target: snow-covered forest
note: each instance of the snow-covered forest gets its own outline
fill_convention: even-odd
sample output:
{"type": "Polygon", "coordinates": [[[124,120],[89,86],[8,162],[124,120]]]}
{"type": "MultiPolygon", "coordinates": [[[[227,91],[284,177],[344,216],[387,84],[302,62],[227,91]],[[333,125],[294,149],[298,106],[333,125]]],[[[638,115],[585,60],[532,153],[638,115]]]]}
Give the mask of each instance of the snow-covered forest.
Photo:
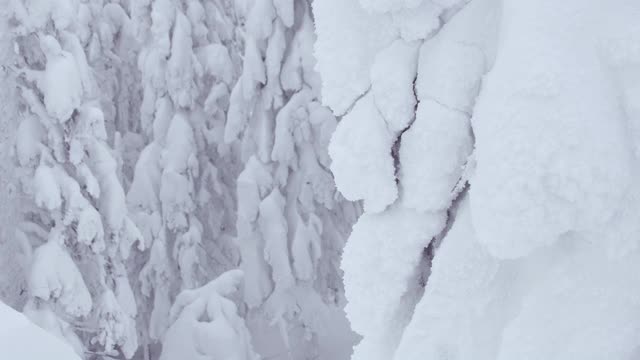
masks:
{"type": "Polygon", "coordinates": [[[636,360],[640,358],[640,20],[640,2],[633,0],[0,0],[0,261],[0,359],[119,360],[636,360]]]}

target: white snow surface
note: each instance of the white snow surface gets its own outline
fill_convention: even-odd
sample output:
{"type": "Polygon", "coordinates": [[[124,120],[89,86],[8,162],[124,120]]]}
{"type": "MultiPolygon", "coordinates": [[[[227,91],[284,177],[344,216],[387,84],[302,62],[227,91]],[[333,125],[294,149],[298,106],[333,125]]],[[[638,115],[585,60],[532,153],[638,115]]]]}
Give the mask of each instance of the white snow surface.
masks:
{"type": "Polygon", "coordinates": [[[29,321],[25,316],[0,301],[0,353],[3,359],[20,360],[50,359],[61,360],[80,360],[80,357],[73,351],[71,347],[53,335],[29,321]]]}
{"type": "Polygon", "coordinates": [[[551,244],[564,234],[575,233],[584,239],[615,242],[621,240],[618,231],[608,231],[613,228],[632,233],[638,228],[637,221],[627,221],[625,207],[638,206],[633,185],[637,179],[638,164],[628,126],[632,118],[626,112],[601,45],[609,39],[624,36],[611,19],[626,19],[628,12],[637,13],[639,9],[627,1],[617,1],[602,11],[595,4],[572,1],[566,3],[505,1],[503,5],[500,39],[495,65],[489,74],[474,114],[473,125],[476,141],[477,171],[472,181],[471,202],[474,223],[479,239],[498,257],[524,256],[539,247],[551,244]],[[539,25],[539,19],[546,19],[543,27],[539,25]]]}
{"type": "Polygon", "coordinates": [[[416,7],[425,1],[428,2],[428,0],[359,0],[362,8],[370,12],[374,12],[385,13],[398,10],[405,9],[411,9],[416,7]]]}
{"type": "Polygon", "coordinates": [[[417,8],[404,8],[392,13],[392,21],[399,31],[402,38],[407,41],[423,40],[428,38],[440,28],[441,23],[440,16],[445,9],[431,1],[425,0],[417,8]]]}

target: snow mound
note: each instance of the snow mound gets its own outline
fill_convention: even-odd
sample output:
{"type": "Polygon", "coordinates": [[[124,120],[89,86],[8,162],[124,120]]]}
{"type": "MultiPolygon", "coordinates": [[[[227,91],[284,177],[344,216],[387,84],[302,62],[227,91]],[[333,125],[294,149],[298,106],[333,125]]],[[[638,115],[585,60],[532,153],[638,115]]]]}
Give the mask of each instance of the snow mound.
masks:
{"type": "Polygon", "coordinates": [[[47,62],[45,71],[42,80],[39,85],[44,95],[44,102],[48,113],[61,122],[66,122],[71,116],[74,110],[80,106],[82,99],[83,89],[76,61],[71,53],[61,49],[59,44],[56,39],[49,35],[41,37],[41,47],[47,58],[47,62]]]}
{"type": "Polygon", "coordinates": [[[345,309],[354,331],[364,336],[363,341],[356,347],[354,359],[389,359],[401,333],[403,322],[403,296],[410,291],[412,278],[416,268],[420,262],[425,248],[436,234],[440,232],[445,222],[445,214],[425,214],[398,207],[394,207],[380,214],[365,213],[356,224],[344,250],[342,266],[344,273],[345,293],[349,301],[345,309]]]}
{"type": "Polygon", "coordinates": [[[418,107],[416,122],[403,134],[400,155],[401,168],[399,176],[405,196],[401,197],[404,206],[421,211],[437,211],[446,210],[450,205],[455,193],[454,189],[462,174],[463,168],[472,149],[473,140],[468,118],[465,114],[450,109],[430,100],[423,100],[418,107]]]}
{"type": "Polygon", "coordinates": [[[441,24],[440,15],[444,9],[430,1],[423,1],[421,5],[416,8],[412,8],[402,9],[392,13],[392,17],[394,25],[399,31],[402,38],[407,41],[423,40],[428,38],[441,28],[441,24]]]}
{"type": "Polygon", "coordinates": [[[32,323],[23,315],[0,302],[0,341],[0,353],[4,359],[19,360],[53,359],[58,360],[80,360],[71,347],[67,345],[36,325],[32,323]]]}
{"type": "Polygon", "coordinates": [[[317,61],[316,70],[322,75],[322,93],[323,103],[331,108],[337,116],[344,114],[358,97],[366,92],[370,85],[370,69],[377,53],[388,45],[397,37],[397,32],[389,15],[370,14],[363,9],[357,0],[324,0],[314,2],[313,6],[316,22],[316,31],[318,38],[315,44],[315,54],[317,61]]]}
{"type": "Polygon", "coordinates": [[[408,43],[402,40],[396,40],[391,45],[380,52],[376,57],[371,72],[372,89],[375,105],[387,123],[389,129],[394,132],[398,132],[406,128],[415,115],[416,99],[414,92],[414,81],[416,77],[417,63],[417,43],[408,43]]]}
{"type": "Polygon", "coordinates": [[[640,353],[637,340],[640,335],[640,323],[633,320],[640,316],[640,297],[636,285],[636,275],[640,269],[640,255],[637,251],[620,258],[602,258],[606,244],[580,245],[576,247],[554,247],[555,252],[563,251],[563,257],[549,266],[534,268],[537,278],[520,305],[521,309],[504,330],[500,354],[494,358],[499,360],[516,359],[530,360],[543,358],[552,360],[571,359],[636,359],[640,353]]]}
{"type": "Polygon", "coordinates": [[[572,1],[563,4],[543,5],[537,2],[506,1],[503,5],[503,22],[501,32],[501,43],[494,68],[489,74],[475,111],[473,123],[476,140],[477,168],[471,192],[473,219],[479,238],[497,257],[515,257],[525,255],[538,247],[551,244],[561,235],[568,232],[578,232],[594,239],[606,232],[622,205],[632,185],[633,153],[625,122],[626,117],[608,72],[596,50],[597,34],[576,38],[575,34],[583,31],[583,24],[598,22],[602,14],[591,4],[572,1]],[[575,18],[571,21],[557,19],[560,13],[571,13],[575,18]],[[548,19],[543,27],[539,27],[539,19],[548,19]]]}
{"type": "MultiPolygon", "coordinates": [[[[499,262],[491,257],[487,251],[476,241],[471,223],[468,199],[462,199],[452,227],[438,249],[434,258],[424,295],[416,307],[411,322],[406,328],[402,340],[393,359],[400,360],[415,360],[429,358],[478,359],[479,353],[468,353],[468,349],[475,349],[467,343],[473,339],[468,332],[469,326],[486,311],[486,304],[491,299],[489,289],[497,273],[499,262]]],[[[490,327],[486,327],[485,331],[490,332],[490,327]]]]}
{"type": "Polygon", "coordinates": [[[177,298],[170,311],[171,324],[164,337],[162,353],[159,360],[201,359],[256,360],[258,356],[252,351],[249,332],[243,320],[237,313],[236,305],[228,298],[240,288],[243,276],[241,270],[231,270],[221,275],[200,288],[183,291],[177,298]]]}
{"type": "Polygon", "coordinates": [[[93,305],[90,293],[86,286],[81,273],[66,250],[60,245],[56,239],[52,239],[39,247],[34,251],[33,260],[33,266],[31,270],[31,277],[29,283],[29,290],[32,295],[46,301],[51,299],[57,301],[64,309],[67,313],[77,316],[83,316],[89,313],[93,305]]]}
{"type": "Polygon", "coordinates": [[[388,129],[374,102],[373,94],[368,94],[357,102],[353,110],[346,115],[338,125],[329,145],[329,154],[332,160],[331,169],[334,175],[337,187],[348,200],[354,201],[363,199],[366,211],[377,212],[382,211],[397,198],[397,187],[395,181],[395,172],[391,150],[395,136],[388,129]]]}

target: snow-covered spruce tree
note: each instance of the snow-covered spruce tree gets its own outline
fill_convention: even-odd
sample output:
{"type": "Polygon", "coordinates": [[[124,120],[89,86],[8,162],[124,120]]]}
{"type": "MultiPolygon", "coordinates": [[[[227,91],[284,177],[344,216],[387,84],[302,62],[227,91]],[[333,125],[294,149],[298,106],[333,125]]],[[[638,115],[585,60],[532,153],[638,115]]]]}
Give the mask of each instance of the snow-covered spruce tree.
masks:
{"type": "Polygon", "coordinates": [[[97,79],[102,73],[93,67],[94,62],[104,62],[103,56],[119,44],[112,38],[120,30],[110,28],[124,12],[117,3],[66,1],[40,2],[15,0],[10,3],[17,62],[10,67],[18,74],[21,109],[16,144],[16,158],[22,170],[23,189],[31,197],[31,204],[26,206],[22,233],[34,247],[28,288],[29,298],[24,312],[42,327],[67,340],[82,355],[86,352],[131,357],[137,348],[137,336],[135,328],[136,305],[124,263],[134,242],[142,240],[139,232],[128,216],[124,192],[118,176],[119,164],[111,146],[116,135],[105,126],[115,121],[117,111],[104,111],[105,108],[119,109],[114,99],[101,91],[97,79]]]}
{"type": "Polygon", "coordinates": [[[241,270],[230,270],[200,288],[182,291],[177,297],[170,311],[169,327],[165,335],[160,360],[203,359],[256,360],[260,358],[253,352],[249,332],[243,319],[238,315],[236,305],[228,298],[238,291],[241,286],[242,274],[241,270]]]}
{"type": "Polygon", "coordinates": [[[233,182],[238,172],[231,147],[223,142],[223,133],[230,92],[239,71],[238,49],[241,45],[238,39],[234,1],[196,1],[153,0],[132,2],[132,16],[135,20],[137,37],[143,45],[138,60],[143,86],[143,98],[140,111],[142,136],[147,142],[135,166],[135,175],[127,196],[129,208],[144,237],[147,250],[141,260],[144,264],[139,276],[141,294],[146,300],[141,305],[140,325],[143,335],[145,355],[149,357],[147,344],[159,342],[169,325],[169,312],[173,298],[182,290],[201,286],[224,271],[236,266],[238,255],[232,242],[235,218],[233,182]]]}
{"type": "Polygon", "coordinates": [[[359,219],[346,246],[342,264],[348,303],[346,310],[354,330],[363,336],[351,359],[410,360],[427,359],[537,359],[602,358],[633,359],[638,356],[637,336],[640,326],[637,316],[640,302],[635,275],[640,267],[639,226],[635,219],[640,203],[636,184],[640,176],[638,91],[640,30],[632,16],[640,12],[640,4],[621,0],[608,3],[605,11],[595,3],[509,0],[331,0],[315,2],[317,68],[323,79],[323,101],[342,117],[329,147],[336,184],[347,199],[364,201],[365,214],[359,219]]]}
{"type": "Polygon", "coordinates": [[[311,50],[315,39],[311,10],[308,0],[257,0],[247,2],[244,14],[245,24],[244,60],[241,75],[231,94],[229,111],[224,137],[228,144],[239,143],[244,168],[237,181],[237,242],[241,255],[241,268],[245,274],[244,299],[250,310],[248,318],[258,351],[265,356],[300,359],[337,356],[320,351],[332,335],[348,343],[349,330],[338,314],[343,303],[343,292],[338,262],[345,238],[359,211],[358,207],[342,198],[336,191],[328,167],[330,163],[326,149],[337,122],[330,110],[322,106],[319,99],[320,84],[311,50]]]}
{"type": "MultiPolygon", "coordinates": [[[[316,48],[319,70],[323,77],[323,100],[339,115],[344,114],[328,146],[337,187],[349,200],[363,200],[365,213],[355,226],[345,249],[342,265],[348,302],[346,310],[353,329],[364,337],[354,350],[353,359],[392,359],[406,325],[421,294],[432,251],[429,244],[445,230],[448,211],[458,193],[464,166],[472,148],[472,136],[469,124],[469,109],[473,103],[485,62],[472,39],[438,38],[436,34],[454,10],[457,2],[421,1],[327,1],[314,4],[319,36],[316,48]]],[[[464,29],[457,32],[466,36],[464,29]]]]}
{"type": "Polygon", "coordinates": [[[31,247],[26,241],[18,225],[21,219],[20,209],[23,201],[23,194],[17,190],[18,181],[13,153],[14,141],[19,122],[18,111],[18,90],[16,84],[16,73],[7,66],[15,61],[15,57],[12,34],[10,30],[9,18],[10,8],[0,2],[0,48],[0,81],[3,85],[0,89],[0,113],[4,114],[0,121],[0,201],[3,205],[0,211],[0,301],[15,308],[21,308],[26,300],[26,285],[31,247]]]}

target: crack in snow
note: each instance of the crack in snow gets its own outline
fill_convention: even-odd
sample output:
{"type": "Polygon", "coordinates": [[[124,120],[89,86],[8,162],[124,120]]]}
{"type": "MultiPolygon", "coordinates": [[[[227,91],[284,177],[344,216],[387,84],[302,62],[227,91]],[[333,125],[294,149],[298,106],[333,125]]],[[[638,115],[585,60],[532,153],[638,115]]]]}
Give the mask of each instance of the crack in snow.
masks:
{"type": "Polygon", "coordinates": [[[406,127],[400,131],[395,140],[392,146],[391,153],[394,163],[394,175],[396,179],[396,184],[399,184],[399,174],[400,166],[399,153],[402,137],[405,132],[412,126],[416,119],[417,110],[420,102],[417,96],[416,84],[417,80],[417,73],[413,81],[412,86],[412,90],[414,98],[416,101],[415,103],[413,115],[406,127]]]}
{"type": "Polygon", "coordinates": [[[372,84],[370,84],[369,87],[350,104],[345,111],[340,114],[336,114],[336,116],[338,116],[342,117],[351,112],[355,105],[370,92],[372,88],[372,84]]]}

